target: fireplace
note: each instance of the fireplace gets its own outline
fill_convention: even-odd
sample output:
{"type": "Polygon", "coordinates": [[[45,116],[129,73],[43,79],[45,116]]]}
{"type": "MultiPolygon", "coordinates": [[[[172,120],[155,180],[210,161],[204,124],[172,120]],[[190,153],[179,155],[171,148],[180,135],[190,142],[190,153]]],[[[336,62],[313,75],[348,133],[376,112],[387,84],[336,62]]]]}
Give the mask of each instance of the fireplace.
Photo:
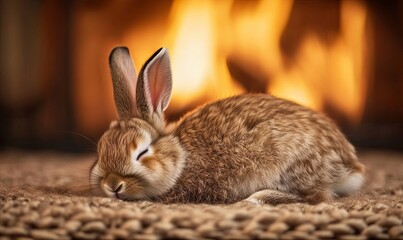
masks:
{"type": "Polygon", "coordinates": [[[124,45],[129,47],[138,71],[149,55],[161,46],[168,47],[171,56],[174,86],[171,104],[166,113],[169,121],[175,121],[185,113],[201,104],[229,96],[246,92],[270,93],[296,102],[327,114],[337,122],[354,145],[363,148],[403,149],[403,45],[403,5],[400,1],[390,2],[348,0],[340,1],[294,1],[290,0],[254,1],[229,0],[225,1],[87,1],[47,1],[25,4],[21,1],[2,3],[2,27],[11,23],[14,28],[6,28],[0,39],[3,52],[15,57],[13,68],[8,67],[10,59],[3,55],[0,61],[2,90],[1,111],[1,143],[3,147],[53,148],[71,150],[82,150],[83,140],[76,133],[96,140],[108,126],[110,121],[117,118],[108,65],[108,56],[113,46],[124,45]],[[28,96],[23,86],[30,86],[28,96]],[[16,74],[25,70],[32,74],[16,74]],[[34,41],[21,41],[27,38],[34,41]]]}

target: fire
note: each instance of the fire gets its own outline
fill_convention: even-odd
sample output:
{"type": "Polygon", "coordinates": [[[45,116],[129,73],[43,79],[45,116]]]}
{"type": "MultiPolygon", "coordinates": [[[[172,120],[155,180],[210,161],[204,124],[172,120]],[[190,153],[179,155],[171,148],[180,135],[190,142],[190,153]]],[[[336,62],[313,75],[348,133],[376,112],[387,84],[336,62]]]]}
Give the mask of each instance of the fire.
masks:
{"type": "Polygon", "coordinates": [[[342,33],[339,40],[332,50],[330,57],[332,67],[330,74],[330,83],[339,83],[333,89],[343,89],[343,95],[334,90],[328,92],[329,99],[335,106],[344,111],[353,123],[358,123],[361,117],[364,105],[365,93],[366,85],[364,68],[366,63],[365,58],[366,49],[365,42],[365,24],[367,16],[364,6],[355,1],[344,1],[342,5],[341,13],[341,21],[342,33]]]}
{"type": "Polygon", "coordinates": [[[228,73],[224,72],[216,77],[222,69],[224,62],[219,61],[217,41],[217,19],[214,13],[214,2],[210,1],[175,1],[172,7],[171,14],[171,23],[173,27],[168,31],[167,40],[172,47],[172,66],[175,79],[173,85],[173,104],[181,106],[185,105],[187,101],[191,101],[196,98],[207,97],[211,91],[208,87],[212,85],[219,78],[220,84],[225,86],[230,78],[228,73]]]}
{"type": "Polygon", "coordinates": [[[242,90],[234,84],[227,69],[225,59],[226,55],[221,47],[220,36],[220,20],[219,13],[226,10],[231,2],[203,1],[175,1],[172,7],[170,22],[172,26],[167,33],[166,41],[170,47],[174,78],[173,89],[174,94],[172,101],[178,107],[183,107],[187,102],[202,98],[207,100],[240,93],[242,90]]]}
{"type": "Polygon", "coordinates": [[[205,102],[240,93],[244,90],[231,76],[228,70],[227,61],[231,56],[235,56],[252,72],[259,68],[268,83],[267,92],[299,103],[317,110],[325,110],[324,106],[330,106],[346,116],[353,123],[359,123],[363,108],[365,81],[365,26],[367,17],[365,7],[357,1],[341,1],[341,30],[339,35],[331,44],[322,42],[315,33],[307,34],[303,40],[291,65],[285,66],[285,60],[280,49],[280,39],[290,16],[293,0],[278,0],[253,2],[245,1],[216,1],[212,0],[196,1],[187,1],[175,0],[171,8],[166,30],[154,26],[154,36],[147,26],[137,32],[133,32],[127,37],[135,49],[144,49],[134,58],[143,61],[153,50],[147,48],[146,40],[139,42],[135,36],[149,34],[148,39],[169,48],[170,52],[174,79],[172,105],[181,110],[190,102],[205,102]],[[157,30],[161,37],[155,38],[157,30]]]}

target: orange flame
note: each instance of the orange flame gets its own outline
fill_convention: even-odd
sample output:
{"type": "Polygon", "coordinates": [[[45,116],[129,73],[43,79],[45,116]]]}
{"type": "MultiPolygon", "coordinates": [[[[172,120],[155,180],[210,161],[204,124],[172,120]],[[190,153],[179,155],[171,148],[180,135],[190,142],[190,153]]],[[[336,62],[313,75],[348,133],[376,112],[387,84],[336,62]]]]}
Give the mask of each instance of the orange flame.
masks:
{"type": "Polygon", "coordinates": [[[180,107],[193,100],[202,98],[207,100],[240,93],[241,89],[234,84],[227,69],[225,59],[226,55],[221,47],[221,38],[220,31],[223,31],[216,26],[221,26],[219,13],[227,10],[230,2],[226,1],[219,2],[215,1],[175,1],[171,11],[171,27],[167,33],[167,42],[171,47],[172,51],[172,64],[174,77],[173,90],[173,104],[180,107]]]}
{"type": "MultiPolygon", "coordinates": [[[[280,39],[289,18],[293,0],[277,0],[253,2],[244,1],[238,2],[242,7],[235,8],[232,0],[215,1],[211,0],[195,1],[185,1],[175,0],[172,6],[166,30],[159,29],[152,31],[146,26],[142,29],[149,37],[141,43],[133,36],[138,35],[144,36],[144,33],[131,33],[127,38],[137,46],[146,46],[145,41],[156,41],[156,31],[160,35],[158,44],[168,47],[171,54],[174,82],[172,104],[177,108],[183,108],[187,103],[197,101],[204,102],[243,92],[242,88],[231,78],[226,63],[230,55],[240,56],[246,66],[253,66],[262,69],[266,79],[270,79],[267,91],[277,96],[289,99],[317,110],[323,110],[325,102],[347,116],[352,123],[358,123],[362,114],[365,85],[364,81],[365,25],[367,17],[365,7],[357,1],[342,1],[341,10],[341,33],[331,45],[322,42],[314,33],[306,35],[301,44],[292,65],[286,67],[280,48],[280,39]]],[[[143,61],[152,50],[142,47],[143,51],[134,58],[143,61]]]]}

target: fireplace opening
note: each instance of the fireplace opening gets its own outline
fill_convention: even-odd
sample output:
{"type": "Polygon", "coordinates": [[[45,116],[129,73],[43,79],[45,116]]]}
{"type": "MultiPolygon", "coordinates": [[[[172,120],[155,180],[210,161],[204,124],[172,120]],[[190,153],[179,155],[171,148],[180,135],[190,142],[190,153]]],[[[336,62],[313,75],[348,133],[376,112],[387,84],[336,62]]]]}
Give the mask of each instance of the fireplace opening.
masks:
{"type": "Polygon", "coordinates": [[[171,56],[173,76],[173,96],[166,114],[168,121],[176,121],[188,111],[202,104],[226,97],[247,92],[269,93],[293,101],[322,112],[334,119],[352,143],[359,148],[377,148],[403,150],[403,5],[401,1],[388,2],[351,0],[337,1],[294,1],[290,0],[256,1],[227,0],[223,1],[127,1],[45,1],[39,2],[1,1],[1,56],[0,141],[1,147],[46,148],[75,151],[87,151],[82,135],[96,141],[112,120],[117,118],[108,65],[108,55],[114,46],[125,45],[129,47],[137,69],[160,46],[168,47],[171,56]]]}

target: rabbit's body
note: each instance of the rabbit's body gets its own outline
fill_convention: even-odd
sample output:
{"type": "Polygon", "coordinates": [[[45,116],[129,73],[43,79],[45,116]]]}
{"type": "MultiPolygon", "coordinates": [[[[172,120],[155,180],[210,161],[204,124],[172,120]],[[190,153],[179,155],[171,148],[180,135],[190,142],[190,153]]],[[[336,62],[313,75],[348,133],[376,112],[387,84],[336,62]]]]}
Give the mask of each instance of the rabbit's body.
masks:
{"type": "Polygon", "coordinates": [[[158,50],[143,67],[137,79],[127,49],[117,48],[111,54],[111,68],[115,94],[115,99],[121,120],[113,123],[100,140],[98,147],[99,158],[91,170],[91,184],[108,196],[129,200],[140,199],[156,199],[167,202],[229,203],[245,199],[251,202],[266,203],[278,203],[304,201],[312,203],[329,200],[335,195],[347,195],[359,189],[363,180],[364,166],[358,162],[354,149],[331,120],[320,114],[294,103],[265,94],[246,94],[232,97],[208,104],[188,114],[168,132],[163,121],[163,112],[168,105],[171,88],[169,58],[165,49],[158,50]]]}
{"type": "Polygon", "coordinates": [[[357,161],[353,148],[347,141],[331,120],[324,116],[294,103],[268,95],[258,94],[247,94],[224,99],[207,105],[187,115],[174,132],[187,155],[184,168],[174,187],[165,197],[175,202],[179,201],[206,202],[233,202],[241,200],[260,190],[269,189],[294,194],[302,199],[309,197],[309,201],[321,201],[335,190],[334,187],[348,177],[351,172],[360,172],[363,168],[357,161]],[[310,200],[314,196],[323,198],[310,200]]]}

